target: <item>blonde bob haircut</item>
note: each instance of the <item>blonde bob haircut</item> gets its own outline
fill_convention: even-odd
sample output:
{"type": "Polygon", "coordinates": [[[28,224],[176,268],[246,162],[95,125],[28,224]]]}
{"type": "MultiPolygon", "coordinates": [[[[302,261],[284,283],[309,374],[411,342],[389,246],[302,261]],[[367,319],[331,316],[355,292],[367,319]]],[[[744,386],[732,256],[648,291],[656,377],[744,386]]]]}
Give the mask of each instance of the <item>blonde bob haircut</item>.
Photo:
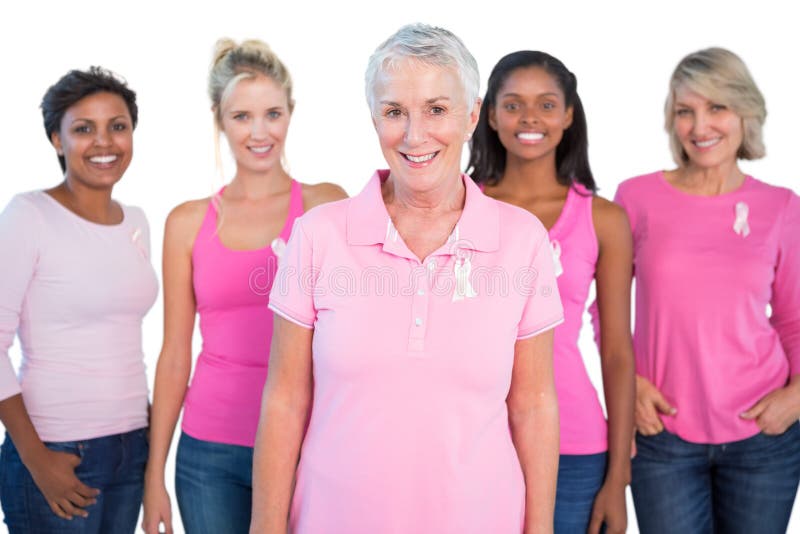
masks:
{"type": "Polygon", "coordinates": [[[668,96],[665,105],[665,128],[669,136],[671,152],[676,163],[682,167],[689,163],[689,159],[676,134],[674,126],[675,112],[675,96],[678,88],[684,87],[716,103],[727,106],[742,119],[743,133],[743,141],[737,152],[737,158],[751,160],[762,158],[765,154],[762,130],[767,114],[764,98],[743,61],[734,53],[726,49],[714,47],[698,51],[688,55],[679,62],[670,79],[668,96]]]}

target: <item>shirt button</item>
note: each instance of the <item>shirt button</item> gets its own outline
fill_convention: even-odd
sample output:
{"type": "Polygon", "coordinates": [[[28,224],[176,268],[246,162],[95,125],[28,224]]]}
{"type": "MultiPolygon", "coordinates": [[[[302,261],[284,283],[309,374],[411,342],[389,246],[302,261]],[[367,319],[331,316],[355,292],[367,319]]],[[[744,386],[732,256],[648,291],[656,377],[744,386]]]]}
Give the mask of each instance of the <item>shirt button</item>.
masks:
{"type": "Polygon", "coordinates": [[[436,264],[435,260],[430,260],[427,265],[429,270],[432,271],[436,269],[436,264]]]}
{"type": "Polygon", "coordinates": [[[417,326],[421,326],[423,322],[421,318],[420,317],[416,317],[418,318],[415,318],[415,325],[417,326]]]}
{"type": "Polygon", "coordinates": [[[417,295],[422,296],[424,296],[425,295],[425,291],[422,289],[418,289],[417,294],[417,295]]]}

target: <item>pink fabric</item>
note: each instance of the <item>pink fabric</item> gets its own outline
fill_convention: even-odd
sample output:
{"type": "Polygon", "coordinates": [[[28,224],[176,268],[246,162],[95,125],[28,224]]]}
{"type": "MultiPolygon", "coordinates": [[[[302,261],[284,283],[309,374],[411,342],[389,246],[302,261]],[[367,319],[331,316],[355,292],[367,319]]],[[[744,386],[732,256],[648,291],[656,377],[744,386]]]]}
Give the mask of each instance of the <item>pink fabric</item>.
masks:
{"type": "Polygon", "coordinates": [[[578,341],[590,287],[594,279],[598,254],[598,243],[592,217],[592,194],[578,183],[570,189],[561,214],[549,233],[555,256],[560,251],[559,262],[564,272],[556,278],[564,310],[565,320],[554,332],[554,361],[555,381],[558,395],[560,419],[560,450],[562,454],[593,454],[607,451],[607,427],[605,417],[596,392],[587,373],[578,345],[578,341]]]}
{"type": "MultiPolygon", "coordinates": [[[[269,294],[277,267],[277,259],[273,247],[281,253],[280,245],[254,250],[230,250],[219,240],[217,206],[219,201],[216,197],[211,201],[194,244],[192,253],[193,283],[203,344],[185,401],[182,430],[194,438],[207,441],[253,447],[260,412],[262,389],[266,381],[273,317],[267,306],[269,294]]],[[[279,237],[284,243],[288,240],[294,220],[303,213],[302,186],[293,180],[287,219],[279,237]]]]}
{"type": "Polygon", "coordinates": [[[666,428],[686,440],[699,443],[722,443],[744,439],[760,432],[755,422],[738,417],[767,393],[786,384],[789,377],[800,370],[800,198],[788,189],[771,186],[749,176],[737,191],[710,197],[686,194],[669,185],[661,171],[628,180],[619,186],[616,199],[627,211],[633,230],[636,289],[636,316],[634,338],[637,373],[652,381],[678,410],[674,417],[663,417],[666,428]],[[748,233],[734,230],[738,203],[746,204],[748,233]],[[765,312],[770,304],[772,311],[771,317],[765,312]]]}
{"type": "Polygon", "coordinates": [[[118,225],[109,226],[92,223],[72,213],[42,190],[16,195],[0,216],[0,248],[3,252],[3,275],[0,279],[0,351],[3,355],[0,371],[0,400],[20,393],[39,437],[45,441],[73,441],[118,434],[147,426],[148,391],[141,342],[141,321],[156,299],[158,283],[149,258],[149,228],[143,212],[138,208],[123,206],[124,220],[118,225]],[[16,334],[20,337],[22,357],[18,380],[7,354],[16,334]]]}
{"type": "Polygon", "coordinates": [[[465,176],[466,198],[463,213],[449,241],[422,262],[411,253],[393,226],[382,200],[380,184],[389,171],[378,171],[359,196],[317,207],[297,221],[270,297],[270,308],[287,319],[313,329],[314,404],[300,459],[290,517],[291,533],[484,533],[522,532],[525,488],[519,461],[510,435],[506,402],[510,384],[515,341],[555,327],[563,319],[546,231],[534,217],[523,210],[489,199],[465,176]],[[470,271],[459,293],[455,277],[456,263],[470,271]]]}

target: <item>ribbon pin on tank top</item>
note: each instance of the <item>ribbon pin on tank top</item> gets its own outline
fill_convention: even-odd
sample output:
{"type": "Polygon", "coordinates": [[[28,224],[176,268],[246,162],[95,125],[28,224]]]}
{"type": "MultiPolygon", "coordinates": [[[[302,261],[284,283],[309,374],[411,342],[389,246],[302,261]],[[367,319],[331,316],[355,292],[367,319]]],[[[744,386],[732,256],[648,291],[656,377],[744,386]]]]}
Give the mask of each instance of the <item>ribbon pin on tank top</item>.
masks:
{"type": "Polygon", "coordinates": [[[560,243],[556,240],[552,240],[551,243],[553,263],[554,265],[554,273],[556,277],[560,276],[564,272],[562,264],[560,260],[561,254],[561,248],[560,243]]]}
{"type": "Polygon", "coordinates": [[[735,206],[735,220],[733,226],[735,233],[743,237],[747,237],[751,231],[748,223],[749,207],[744,201],[738,201],[735,206]]]}

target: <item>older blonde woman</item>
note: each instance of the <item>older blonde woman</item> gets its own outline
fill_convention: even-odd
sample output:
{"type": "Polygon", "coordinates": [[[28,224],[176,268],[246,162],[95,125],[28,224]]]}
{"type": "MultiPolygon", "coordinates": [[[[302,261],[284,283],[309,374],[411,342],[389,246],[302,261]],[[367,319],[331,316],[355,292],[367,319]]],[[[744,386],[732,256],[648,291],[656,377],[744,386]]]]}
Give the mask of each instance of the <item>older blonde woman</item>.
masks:
{"type": "Polygon", "coordinates": [[[270,373],[265,390],[254,461],[253,532],[287,532],[304,533],[320,532],[375,533],[466,533],[551,532],[558,454],[558,418],[552,368],[552,328],[563,320],[553,272],[553,260],[545,228],[529,213],[486,197],[459,169],[462,148],[477,123],[479,107],[477,65],[460,40],[448,31],[418,24],[401,28],[372,54],[366,75],[367,97],[388,170],[377,171],[359,196],[313,210],[297,221],[270,297],[270,306],[276,313],[270,373]]]}
{"type": "Polygon", "coordinates": [[[637,375],[637,455],[633,462],[632,488],[640,531],[650,533],[671,532],[784,533],[792,508],[800,473],[800,329],[800,199],[792,191],[767,184],[743,173],[737,160],[763,157],[761,130],[766,114],[763,98],[742,60],[728,50],[712,48],[685,56],[673,73],[664,114],[677,169],[634,178],[621,184],[616,199],[627,209],[633,232],[637,296],[634,340],[637,375]]]}

